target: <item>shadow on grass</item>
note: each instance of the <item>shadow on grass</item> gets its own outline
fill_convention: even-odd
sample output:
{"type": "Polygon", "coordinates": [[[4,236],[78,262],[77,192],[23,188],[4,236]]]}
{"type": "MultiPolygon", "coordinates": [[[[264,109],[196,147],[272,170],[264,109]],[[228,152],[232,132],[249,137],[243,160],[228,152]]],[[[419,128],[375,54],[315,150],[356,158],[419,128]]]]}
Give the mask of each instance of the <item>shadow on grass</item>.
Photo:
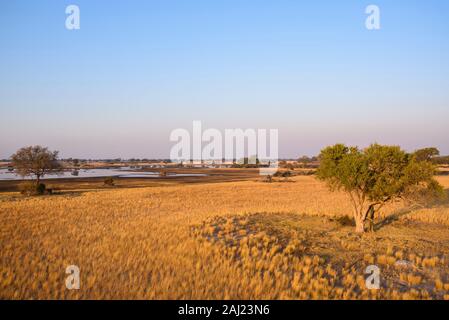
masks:
{"type": "Polygon", "coordinates": [[[444,190],[445,194],[444,198],[438,201],[438,203],[445,206],[449,206],[449,189],[446,189],[444,190]]]}
{"type": "Polygon", "coordinates": [[[412,212],[416,210],[423,209],[428,209],[438,207],[449,207],[449,189],[444,189],[444,195],[442,198],[427,202],[423,204],[402,210],[394,213],[374,225],[374,231],[376,231],[399,220],[403,216],[412,212]]]}
{"type": "Polygon", "coordinates": [[[443,195],[432,200],[430,200],[420,205],[420,208],[426,208],[426,209],[430,208],[439,207],[449,207],[449,189],[444,189],[443,193],[445,193],[443,195]]]}
{"type": "Polygon", "coordinates": [[[37,195],[25,195],[14,193],[6,195],[1,196],[0,198],[0,202],[9,202],[26,200],[31,199],[46,199],[67,198],[73,198],[81,196],[87,192],[79,191],[53,191],[53,193],[51,194],[37,195]]]}
{"type": "Polygon", "coordinates": [[[57,190],[53,192],[53,194],[45,196],[50,198],[53,197],[68,197],[72,198],[73,197],[77,197],[81,196],[87,192],[88,191],[67,191],[57,190]]]}
{"type": "Polygon", "coordinates": [[[408,214],[414,210],[416,209],[405,209],[407,210],[402,210],[398,212],[394,213],[383,219],[379,222],[374,224],[374,231],[377,231],[386,226],[390,225],[395,222],[397,221],[403,216],[408,214]]]}
{"type": "Polygon", "coordinates": [[[408,214],[416,210],[423,209],[427,209],[437,207],[449,207],[449,189],[444,189],[445,194],[443,198],[428,202],[427,203],[412,207],[396,212],[385,218],[379,222],[374,225],[374,231],[376,231],[399,220],[403,216],[408,214]]]}

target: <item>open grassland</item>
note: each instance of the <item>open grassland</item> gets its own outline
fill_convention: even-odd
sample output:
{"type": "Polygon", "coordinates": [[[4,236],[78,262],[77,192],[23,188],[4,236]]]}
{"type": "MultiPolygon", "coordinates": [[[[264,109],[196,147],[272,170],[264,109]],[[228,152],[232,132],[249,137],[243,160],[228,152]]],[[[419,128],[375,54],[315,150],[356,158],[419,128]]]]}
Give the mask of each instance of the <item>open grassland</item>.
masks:
{"type": "MultiPolygon", "coordinates": [[[[352,226],[343,226],[338,218],[352,213],[349,201],[343,193],[332,193],[312,176],[299,176],[284,182],[265,183],[258,181],[247,181],[156,186],[144,188],[72,191],[58,195],[26,198],[9,193],[0,195],[0,298],[27,299],[98,299],[102,298],[145,299],[368,299],[376,298],[393,299],[449,299],[449,206],[446,202],[415,210],[398,203],[384,209],[377,225],[377,233],[356,235],[352,226]],[[364,270],[369,264],[377,264],[381,271],[381,290],[366,290],[364,270]],[[81,289],[69,291],[65,287],[65,268],[70,265],[78,265],[81,271],[81,289]]],[[[449,188],[449,176],[437,177],[445,187],[449,188]]]]}

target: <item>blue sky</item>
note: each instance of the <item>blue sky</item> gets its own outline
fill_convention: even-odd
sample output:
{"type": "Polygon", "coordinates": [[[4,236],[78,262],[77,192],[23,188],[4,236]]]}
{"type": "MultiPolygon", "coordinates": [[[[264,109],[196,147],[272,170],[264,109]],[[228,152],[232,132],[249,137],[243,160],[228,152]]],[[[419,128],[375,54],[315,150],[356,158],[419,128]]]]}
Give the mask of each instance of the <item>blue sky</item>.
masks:
{"type": "Polygon", "coordinates": [[[63,157],[101,158],[118,157],[168,157],[171,145],[168,134],[177,127],[191,130],[192,120],[201,120],[204,128],[278,128],[280,156],[288,157],[317,154],[323,146],[339,142],[364,146],[372,142],[401,145],[408,150],[434,145],[449,155],[449,2],[444,0],[416,1],[370,1],[228,0],[70,1],[12,1],[0,0],[0,158],[7,158],[21,146],[40,144],[60,151],[63,157]],[[70,4],[78,5],[81,12],[81,30],[68,31],[65,27],[65,7],[70,4]],[[365,7],[370,4],[378,5],[381,13],[381,30],[370,31],[365,28],[365,7]]]}

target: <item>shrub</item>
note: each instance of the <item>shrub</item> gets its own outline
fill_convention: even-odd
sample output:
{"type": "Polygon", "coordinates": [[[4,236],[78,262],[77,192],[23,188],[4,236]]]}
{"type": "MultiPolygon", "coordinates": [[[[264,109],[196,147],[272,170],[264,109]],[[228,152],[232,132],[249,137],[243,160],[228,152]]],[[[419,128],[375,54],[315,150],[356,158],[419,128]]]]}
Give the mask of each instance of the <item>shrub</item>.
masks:
{"type": "Polygon", "coordinates": [[[104,179],[104,185],[107,186],[113,186],[115,185],[114,180],[112,177],[107,177],[109,178],[104,179]]]}
{"type": "Polygon", "coordinates": [[[282,176],[282,172],[281,171],[277,171],[272,175],[275,177],[281,177],[282,176]]]}
{"type": "Polygon", "coordinates": [[[36,188],[37,194],[41,195],[44,194],[45,194],[46,189],[46,185],[42,183],[39,183],[36,188]]]}
{"type": "Polygon", "coordinates": [[[282,177],[287,178],[292,176],[292,172],[287,170],[288,171],[278,171],[275,173],[274,174],[275,177],[282,177]]]}
{"type": "Polygon", "coordinates": [[[45,184],[41,183],[37,184],[35,182],[29,181],[30,182],[25,182],[20,185],[19,188],[21,194],[24,195],[28,196],[41,195],[46,194],[47,189],[46,188],[45,184]]]}
{"type": "Polygon", "coordinates": [[[263,180],[263,182],[270,183],[273,181],[272,177],[271,175],[267,175],[263,180]]]}
{"type": "Polygon", "coordinates": [[[282,177],[287,178],[292,176],[292,175],[291,171],[286,171],[282,173],[282,177]]]}

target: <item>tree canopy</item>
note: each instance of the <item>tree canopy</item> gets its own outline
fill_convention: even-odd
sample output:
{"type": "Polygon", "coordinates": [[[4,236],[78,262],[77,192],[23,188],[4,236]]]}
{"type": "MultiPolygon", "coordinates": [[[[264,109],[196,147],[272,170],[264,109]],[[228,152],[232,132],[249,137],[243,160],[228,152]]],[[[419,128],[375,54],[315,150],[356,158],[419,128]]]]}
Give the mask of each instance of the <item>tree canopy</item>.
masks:
{"type": "Polygon", "coordinates": [[[425,148],[417,150],[414,153],[415,156],[418,161],[430,161],[435,157],[440,155],[440,153],[438,149],[434,147],[427,147],[429,148],[425,148]]]}
{"type": "Polygon", "coordinates": [[[12,165],[17,173],[22,176],[34,176],[38,184],[39,184],[41,178],[47,174],[52,173],[56,173],[61,170],[61,166],[58,160],[58,151],[50,151],[48,148],[39,146],[30,146],[19,149],[12,157],[12,165]]]}

